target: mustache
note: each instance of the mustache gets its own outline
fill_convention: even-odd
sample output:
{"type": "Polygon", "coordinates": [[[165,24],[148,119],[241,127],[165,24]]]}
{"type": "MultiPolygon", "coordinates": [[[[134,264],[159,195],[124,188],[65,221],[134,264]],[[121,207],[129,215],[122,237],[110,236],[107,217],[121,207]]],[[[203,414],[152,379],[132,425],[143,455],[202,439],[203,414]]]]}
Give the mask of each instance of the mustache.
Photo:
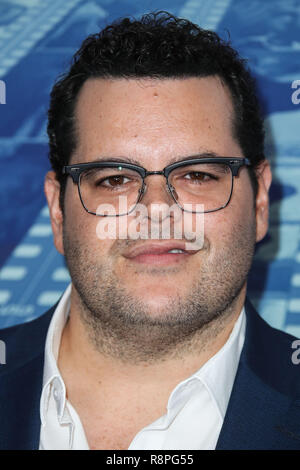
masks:
{"type": "MultiPolygon", "coordinates": [[[[136,239],[126,238],[128,239],[116,239],[111,247],[111,251],[116,254],[122,254],[126,250],[130,249],[138,244],[141,245],[141,239],[140,237],[136,239]]],[[[190,238],[186,236],[180,239],[168,238],[169,242],[175,241],[180,242],[184,242],[191,249],[196,249],[207,250],[209,246],[209,240],[205,237],[200,241],[192,233],[193,237],[190,238]]],[[[166,238],[153,238],[149,237],[148,239],[145,239],[145,243],[148,240],[166,240],[166,238]]]]}

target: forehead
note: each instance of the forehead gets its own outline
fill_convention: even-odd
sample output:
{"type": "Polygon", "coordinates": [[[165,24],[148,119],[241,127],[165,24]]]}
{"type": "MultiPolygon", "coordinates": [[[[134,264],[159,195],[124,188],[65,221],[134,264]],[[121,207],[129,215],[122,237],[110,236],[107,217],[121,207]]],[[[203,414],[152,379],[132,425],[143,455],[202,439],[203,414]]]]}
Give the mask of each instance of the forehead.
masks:
{"type": "Polygon", "coordinates": [[[230,93],[217,76],[203,78],[171,79],[89,79],[83,86],[78,97],[76,109],[76,118],[78,142],[75,161],[91,161],[102,156],[107,157],[130,156],[143,163],[159,161],[167,164],[167,159],[179,155],[184,156],[203,151],[210,151],[222,155],[236,155],[239,148],[232,136],[233,107],[230,93]]]}

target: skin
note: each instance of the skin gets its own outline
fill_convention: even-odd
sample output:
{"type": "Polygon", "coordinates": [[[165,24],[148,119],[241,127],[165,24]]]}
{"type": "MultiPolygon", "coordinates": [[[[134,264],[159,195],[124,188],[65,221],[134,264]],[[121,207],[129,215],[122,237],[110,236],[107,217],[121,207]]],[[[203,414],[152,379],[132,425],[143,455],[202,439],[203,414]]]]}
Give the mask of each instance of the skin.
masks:
{"type": "MultiPolygon", "coordinates": [[[[70,177],[67,182],[64,216],[59,206],[59,185],[53,172],[46,173],[45,191],[49,207],[55,246],[60,253],[65,255],[72,279],[70,316],[63,332],[58,362],[67,390],[68,398],[79,413],[91,449],[126,449],[138,431],[164,414],[169,395],[175,385],[196,371],[224,345],[244,304],[248,272],[251,265],[255,243],[265,236],[268,226],[268,191],[271,181],[270,165],[264,160],[257,171],[259,187],[255,202],[247,169],[243,167],[235,180],[231,202],[224,210],[205,215],[205,236],[203,249],[179,262],[171,264],[153,264],[137,263],[124,257],[124,252],[136,241],[120,240],[99,240],[96,235],[97,218],[83,210],[76,188],[70,177]],[[118,416],[116,423],[112,423],[112,416],[118,416]]],[[[87,80],[80,93],[76,110],[78,146],[69,163],[81,163],[111,157],[130,157],[149,170],[160,170],[174,160],[209,151],[221,156],[243,156],[241,149],[232,135],[232,121],[233,111],[230,94],[216,76],[201,79],[169,80],[87,80]]],[[[155,175],[148,178],[147,191],[141,202],[150,208],[151,203],[175,203],[166,191],[164,177],[155,175]]]]}

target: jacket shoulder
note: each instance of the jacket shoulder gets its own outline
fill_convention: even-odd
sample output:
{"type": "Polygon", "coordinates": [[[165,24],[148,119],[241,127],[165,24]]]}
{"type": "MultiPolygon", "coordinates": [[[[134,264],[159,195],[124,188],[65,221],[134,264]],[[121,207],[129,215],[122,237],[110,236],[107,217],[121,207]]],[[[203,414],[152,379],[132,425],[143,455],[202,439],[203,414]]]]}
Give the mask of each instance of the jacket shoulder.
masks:
{"type": "Polygon", "coordinates": [[[39,317],[31,321],[23,323],[6,328],[0,330],[0,340],[5,344],[5,363],[0,368],[0,375],[7,373],[25,364],[41,354],[44,350],[47,332],[49,325],[57,304],[56,304],[39,317]]]}
{"type": "Polygon", "coordinates": [[[269,325],[256,311],[248,299],[246,303],[247,321],[247,334],[244,351],[244,356],[249,366],[264,382],[284,395],[292,395],[300,393],[300,364],[294,360],[296,351],[295,346],[299,349],[300,345],[295,344],[299,339],[283,331],[277,329],[269,325]]]}

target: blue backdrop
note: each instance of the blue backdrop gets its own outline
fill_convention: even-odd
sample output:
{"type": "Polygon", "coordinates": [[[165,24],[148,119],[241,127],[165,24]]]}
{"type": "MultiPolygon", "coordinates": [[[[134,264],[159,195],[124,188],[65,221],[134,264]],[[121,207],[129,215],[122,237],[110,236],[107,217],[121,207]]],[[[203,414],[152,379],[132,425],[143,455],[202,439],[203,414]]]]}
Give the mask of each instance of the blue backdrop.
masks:
{"type": "Polygon", "coordinates": [[[249,60],[249,64],[258,82],[267,128],[266,152],[271,162],[274,176],[270,194],[271,210],[269,235],[257,248],[249,283],[249,296],[264,318],[272,325],[300,337],[300,107],[295,80],[300,80],[300,0],[171,0],[144,1],[123,0],[0,0],[0,157],[0,215],[1,225],[0,242],[0,327],[8,326],[38,317],[56,301],[70,280],[62,258],[53,247],[51,228],[43,190],[44,175],[49,168],[47,156],[46,116],[50,90],[55,78],[68,66],[71,56],[86,36],[97,31],[115,18],[128,14],[136,16],[148,11],[164,9],[182,17],[188,18],[205,28],[212,29],[225,37],[229,30],[233,45],[249,60]]]}

